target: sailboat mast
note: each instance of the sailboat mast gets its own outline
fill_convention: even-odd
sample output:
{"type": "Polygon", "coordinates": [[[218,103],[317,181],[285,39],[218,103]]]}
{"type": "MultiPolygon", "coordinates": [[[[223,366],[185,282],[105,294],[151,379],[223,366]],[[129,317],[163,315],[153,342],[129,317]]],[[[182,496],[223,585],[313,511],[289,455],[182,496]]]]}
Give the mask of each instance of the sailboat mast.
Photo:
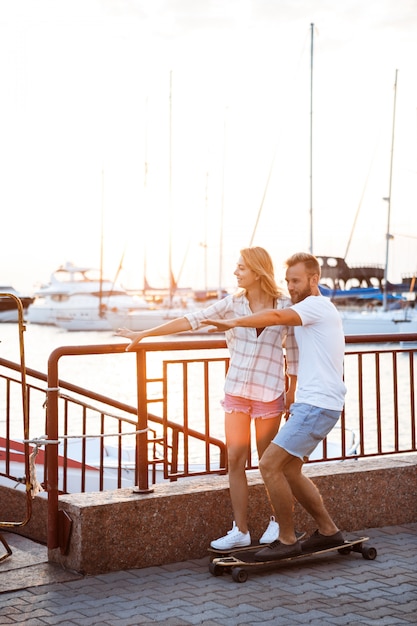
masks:
{"type": "Polygon", "coordinates": [[[101,222],[100,245],[100,259],[99,282],[99,316],[100,318],[104,316],[103,311],[102,301],[103,283],[103,276],[104,254],[104,170],[103,168],[101,179],[102,186],[101,193],[101,222]]]}
{"type": "MultiPolygon", "coordinates": [[[[148,97],[146,97],[145,102],[145,125],[144,158],[144,184],[143,188],[144,204],[144,216],[148,208],[148,162],[148,97]]],[[[147,290],[148,285],[147,278],[147,239],[145,242],[146,236],[143,241],[143,295],[145,295],[147,290]]]]}
{"type": "Polygon", "coordinates": [[[209,174],[210,173],[206,172],[205,197],[204,225],[204,240],[203,244],[204,254],[204,284],[206,292],[208,291],[208,269],[207,246],[207,241],[208,219],[208,186],[209,174]]]}
{"type": "Polygon", "coordinates": [[[309,244],[310,253],[313,254],[313,58],[314,36],[314,23],[311,23],[311,43],[310,66],[310,246],[309,244]]]}
{"type": "Polygon", "coordinates": [[[221,185],[221,195],[220,218],[220,226],[219,249],[219,257],[218,280],[218,298],[220,299],[222,296],[223,268],[223,251],[224,217],[224,205],[225,183],[226,152],[227,148],[227,116],[228,110],[226,106],[224,117],[223,149],[223,161],[221,185]]]}
{"type": "Polygon", "coordinates": [[[169,222],[168,245],[168,260],[169,282],[169,307],[171,307],[173,299],[174,291],[172,268],[172,220],[173,222],[172,213],[172,71],[171,69],[170,74],[169,110],[169,222]]]}
{"type": "Polygon", "coordinates": [[[390,241],[393,237],[390,233],[391,202],[393,167],[394,145],[395,130],[396,108],[397,86],[398,69],[395,73],[394,94],[393,117],[392,129],[391,150],[390,166],[389,187],[388,197],[384,198],[387,203],[387,219],[386,242],[386,251],[384,273],[383,307],[385,312],[388,308],[388,275],[389,253],[389,247],[390,241]]]}

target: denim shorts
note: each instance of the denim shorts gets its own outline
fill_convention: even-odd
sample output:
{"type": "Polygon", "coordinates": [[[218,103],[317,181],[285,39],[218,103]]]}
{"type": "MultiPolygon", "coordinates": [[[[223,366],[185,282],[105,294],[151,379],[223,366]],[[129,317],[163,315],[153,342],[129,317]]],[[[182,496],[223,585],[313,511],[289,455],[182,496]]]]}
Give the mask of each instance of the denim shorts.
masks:
{"type": "Polygon", "coordinates": [[[255,419],[258,418],[271,418],[276,417],[282,413],[285,409],[285,399],[283,394],[271,402],[266,402],[225,394],[225,398],[221,402],[222,407],[226,413],[231,413],[235,412],[244,413],[255,419]]]}
{"type": "Polygon", "coordinates": [[[328,434],[336,424],[342,412],[333,410],[326,409],[303,403],[293,403],[290,408],[288,420],[283,424],[272,442],[284,449],[291,455],[299,458],[303,461],[307,461],[310,455],[316,447],[328,434]]]}

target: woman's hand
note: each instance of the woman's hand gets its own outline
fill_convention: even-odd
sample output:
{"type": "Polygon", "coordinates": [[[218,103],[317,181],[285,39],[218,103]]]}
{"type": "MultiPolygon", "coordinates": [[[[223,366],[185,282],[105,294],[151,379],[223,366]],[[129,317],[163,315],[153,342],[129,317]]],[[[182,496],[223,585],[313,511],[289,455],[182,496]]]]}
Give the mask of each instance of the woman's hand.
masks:
{"type": "Polygon", "coordinates": [[[135,332],[130,330],[126,328],[119,328],[115,333],[116,336],[124,337],[130,340],[131,343],[127,346],[126,351],[132,351],[137,344],[146,336],[146,332],[135,332]]]}
{"type": "Polygon", "coordinates": [[[223,332],[235,327],[233,320],[218,320],[209,319],[201,321],[201,325],[210,326],[216,327],[208,329],[208,333],[223,332]]]}

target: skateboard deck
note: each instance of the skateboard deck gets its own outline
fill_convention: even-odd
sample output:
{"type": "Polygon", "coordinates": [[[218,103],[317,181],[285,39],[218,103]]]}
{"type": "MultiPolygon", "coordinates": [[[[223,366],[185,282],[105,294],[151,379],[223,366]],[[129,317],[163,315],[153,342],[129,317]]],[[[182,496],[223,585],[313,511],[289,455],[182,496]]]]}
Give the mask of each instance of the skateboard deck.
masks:
{"type": "MultiPolygon", "coordinates": [[[[227,572],[231,573],[233,580],[237,582],[244,582],[247,580],[249,571],[253,570],[271,568],[299,559],[310,557],[333,552],[346,555],[352,552],[360,553],[364,559],[370,560],[374,560],[377,555],[376,549],[370,546],[364,545],[369,539],[369,537],[358,537],[346,539],[343,544],[331,548],[319,549],[314,551],[301,553],[301,554],[272,561],[255,561],[255,549],[240,548],[239,556],[227,555],[213,558],[209,565],[209,570],[212,575],[219,576],[227,572]]],[[[238,549],[234,551],[237,553],[238,549]]]]}
{"type": "MultiPolygon", "coordinates": [[[[240,547],[223,550],[216,549],[210,546],[208,549],[211,560],[217,556],[224,556],[236,554],[240,553],[241,554],[247,552],[256,551],[266,547],[267,544],[262,544],[257,541],[252,541],[251,545],[244,547],[240,547]]],[[[304,538],[307,532],[298,532],[297,530],[296,535],[297,539],[300,540],[304,538]]]]}

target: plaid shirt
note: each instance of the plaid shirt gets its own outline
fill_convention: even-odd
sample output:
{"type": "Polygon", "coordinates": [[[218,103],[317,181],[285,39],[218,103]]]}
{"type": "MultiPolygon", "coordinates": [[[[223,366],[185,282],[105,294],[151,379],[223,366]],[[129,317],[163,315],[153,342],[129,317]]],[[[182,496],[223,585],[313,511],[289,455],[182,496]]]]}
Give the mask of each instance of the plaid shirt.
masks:
{"type": "MultiPolygon", "coordinates": [[[[237,327],[226,331],[226,340],[230,353],[230,363],[225,382],[225,393],[254,400],[269,402],[280,396],[285,391],[285,373],[284,350],[286,355],[287,367],[287,373],[291,375],[297,375],[298,365],[298,349],[295,338],[293,327],[279,326],[271,326],[265,328],[258,337],[256,328],[249,328],[237,327]]],[[[246,294],[238,293],[224,298],[205,308],[185,315],[194,330],[200,327],[202,319],[228,319],[247,316],[252,314],[246,294]]],[[[282,297],[277,299],[276,308],[281,309],[291,306],[290,298],[282,297]]]]}

